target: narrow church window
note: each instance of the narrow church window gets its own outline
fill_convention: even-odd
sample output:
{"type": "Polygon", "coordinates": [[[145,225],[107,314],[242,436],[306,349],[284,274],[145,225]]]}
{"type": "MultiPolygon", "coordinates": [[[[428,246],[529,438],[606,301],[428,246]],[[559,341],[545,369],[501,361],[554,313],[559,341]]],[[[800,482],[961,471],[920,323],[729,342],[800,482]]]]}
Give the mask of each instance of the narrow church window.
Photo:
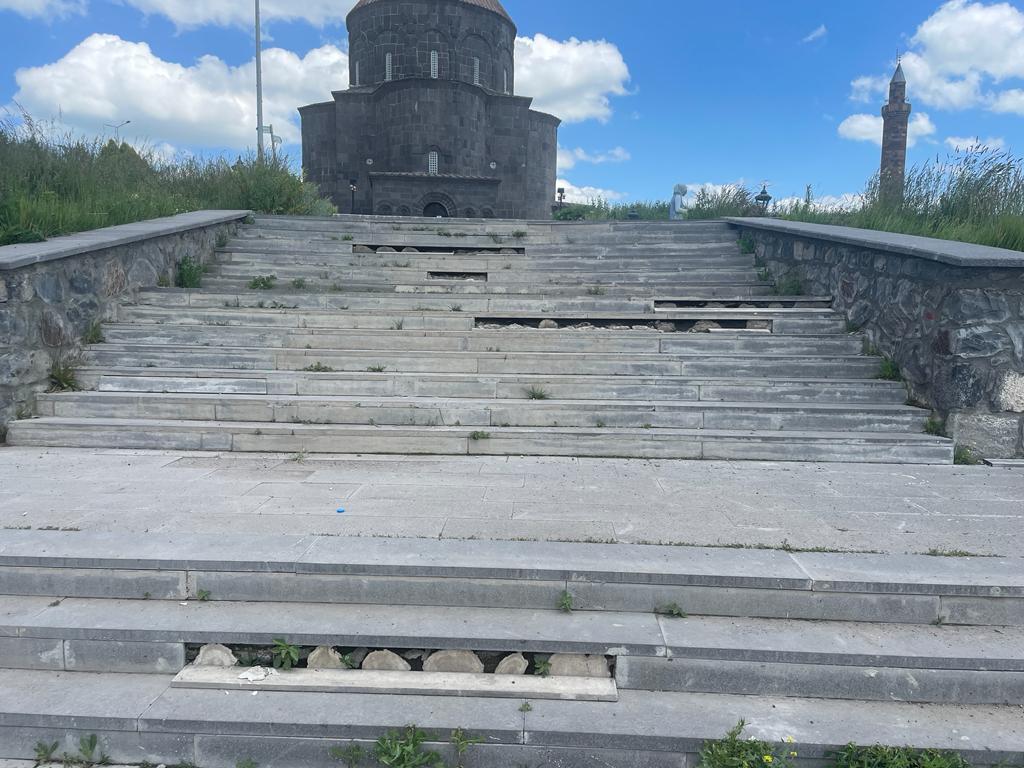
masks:
{"type": "Polygon", "coordinates": [[[437,51],[430,51],[430,77],[434,79],[439,79],[439,56],[437,51]]]}
{"type": "Polygon", "coordinates": [[[360,70],[359,61],[355,61],[354,78],[354,82],[355,86],[359,86],[360,82],[360,70]]]}
{"type": "Polygon", "coordinates": [[[439,171],[439,155],[437,151],[431,151],[428,156],[428,175],[438,175],[439,171]]]}
{"type": "Polygon", "coordinates": [[[386,53],[385,60],[385,81],[391,81],[393,76],[392,53],[386,53]]]}
{"type": "Polygon", "coordinates": [[[508,72],[507,67],[504,71],[504,93],[507,94],[509,93],[508,72]]]}
{"type": "Polygon", "coordinates": [[[480,59],[477,57],[473,57],[473,85],[480,85],[480,59]]]}

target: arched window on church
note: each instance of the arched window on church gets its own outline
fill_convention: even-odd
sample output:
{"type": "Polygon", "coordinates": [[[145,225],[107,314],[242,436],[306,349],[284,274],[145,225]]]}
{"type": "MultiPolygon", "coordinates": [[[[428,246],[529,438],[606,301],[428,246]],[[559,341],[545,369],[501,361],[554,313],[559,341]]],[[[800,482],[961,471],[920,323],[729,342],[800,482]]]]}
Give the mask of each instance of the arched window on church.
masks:
{"type": "Polygon", "coordinates": [[[481,63],[480,58],[474,56],[473,61],[473,84],[479,86],[480,84],[480,75],[481,63]]]}
{"type": "Polygon", "coordinates": [[[355,62],[354,77],[354,83],[357,88],[360,84],[360,63],[358,60],[355,62]]]}
{"type": "Polygon", "coordinates": [[[439,174],[439,153],[436,151],[431,151],[428,156],[428,174],[435,176],[439,174]]]}
{"type": "Polygon", "coordinates": [[[392,55],[390,52],[385,54],[385,80],[389,82],[393,79],[393,64],[392,55]]]}
{"type": "Polygon", "coordinates": [[[439,53],[435,50],[430,52],[430,77],[434,79],[439,79],[439,53]]]}
{"type": "Polygon", "coordinates": [[[505,94],[509,94],[509,85],[508,72],[507,67],[504,71],[504,81],[503,90],[505,94]]]}

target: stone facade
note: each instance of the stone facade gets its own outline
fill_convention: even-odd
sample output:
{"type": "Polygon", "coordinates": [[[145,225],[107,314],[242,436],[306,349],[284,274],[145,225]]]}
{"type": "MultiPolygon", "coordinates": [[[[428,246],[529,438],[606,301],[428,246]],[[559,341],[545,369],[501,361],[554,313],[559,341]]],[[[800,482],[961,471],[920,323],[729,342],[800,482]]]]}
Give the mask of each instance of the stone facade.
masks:
{"type": "MultiPolygon", "coordinates": [[[[799,279],[806,294],[833,296],[835,309],[845,312],[852,328],[863,331],[876,351],[896,361],[915,401],[931,407],[947,420],[947,430],[959,443],[974,448],[986,457],[1024,457],[1024,254],[1020,254],[1020,266],[964,266],[863,245],[764,229],[773,225],[767,222],[757,228],[741,227],[743,233],[756,241],[756,258],[775,280],[799,279]]],[[[820,230],[856,229],[815,227],[820,230]]],[[[910,239],[927,243],[925,238],[910,239]]]]}
{"type": "MultiPolygon", "coordinates": [[[[6,423],[32,410],[34,396],[49,386],[49,368],[56,357],[73,363],[82,353],[84,334],[96,320],[115,320],[117,304],[132,300],[137,290],[174,282],[177,265],[187,256],[202,264],[213,256],[217,241],[233,233],[246,212],[236,212],[232,221],[202,224],[183,230],[171,222],[179,217],[85,233],[34,245],[0,247],[0,394],[0,431],[6,423]],[[63,256],[64,243],[78,241],[90,243],[88,250],[63,256]],[[40,255],[30,263],[19,255],[30,250],[40,255]],[[122,237],[124,231],[148,231],[156,234],[122,237]],[[46,250],[54,250],[56,258],[46,255],[46,250]]],[[[219,215],[187,214],[190,219],[212,221],[227,218],[219,215]]]]}
{"type": "Polygon", "coordinates": [[[902,199],[904,186],[909,122],[912,106],[906,100],[907,84],[901,65],[898,65],[890,84],[888,103],[882,108],[883,126],[883,134],[880,173],[880,189],[883,197],[898,200],[902,199]]]}
{"type": "Polygon", "coordinates": [[[360,0],[347,19],[351,49],[349,90],[334,92],[332,101],[302,107],[303,163],[307,179],[318,184],[343,212],[354,212],[350,183],[355,181],[354,213],[439,216],[549,219],[556,181],[558,118],[530,109],[532,99],[514,95],[514,41],[517,28],[497,0],[360,0]]]}

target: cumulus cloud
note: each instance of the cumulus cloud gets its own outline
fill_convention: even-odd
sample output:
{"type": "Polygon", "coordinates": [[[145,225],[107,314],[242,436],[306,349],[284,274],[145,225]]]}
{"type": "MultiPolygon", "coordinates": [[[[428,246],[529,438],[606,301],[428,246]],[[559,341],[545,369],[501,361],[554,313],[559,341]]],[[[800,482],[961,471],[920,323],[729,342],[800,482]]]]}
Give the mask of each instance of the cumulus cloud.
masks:
{"type": "Polygon", "coordinates": [[[565,189],[565,201],[571,203],[589,203],[598,199],[602,199],[611,202],[622,200],[627,195],[618,191],[591,186],[576,186],[567,180],[559,178],[556,187],[565,189]]]}
{"type": "MultiPolygon", "coordinates": [[[[148,15],[159,15],[168,18],[179,27],[186,28],[207,25],[250,27],[253,23],[254,8],[252,0],[216,0],[212,1],[192,0],[119,0],[124,4],[134,7],[148,15]]],[[[261,17],[267,21],[306,21],[317,26],[333,23],[341,23],[354,4],[354,0],[279,0],[261,0],[261,17]]]]}
{"type": "Polygon", "coordinates": [[[0,0],[0,11],[10,11],[31,18],[60,18],[75,14],[85,13],[86,7],[86,0],[0,0]]]}
{"type": "MultiPolygon", "coordinates": [[[[865,114],[856,114],[848,117],[838,126],[838,133],[840,137],[848,140],[873,142],[879,146],[882,144],[883,120],[881,116],[865,114]]],[[[924,139],[935,134],[937,129],[927,113],[920,113],[912,114],[908,128],[908,146],[913,148],[920,139],[924,139]]]]}
{"type": "MultiPolygon", "coordinates": [[[[949,0],[919,26],[911,41],[911,48],[902,59],[913,100],[930,107],[952,110],[962,110],[980,107],[994,111],[1024,114],[1024,91],[1016,89],[1003,90],[1005,81],[1024,77],[1024,11],[1007,2],[988,3],[971,0],[949,0]]],[[[851,98],[861,101],[871,101],[885,94],[889,78],[880,75],[858,77],[851,84],[851,98]]]]}
{"type": "Polygon", "coordinates": [[[557,166],[559,171],[572,169],[579,163],[600,164],[625,162],[631,159],[630,153],[623,146],[616,147],[606,152],[590,153],[581,148],[570,149],[558,146],[557,166]]]}
{"type": "MultiPolygon", "coordinates": [[[[109,34],[93,34],[53,64],[17,70],[15,77],[19,90],[13,99],[37,117],[60,114],[66,125],[90,133],[103,133],[103,124],[131,120],[131,132],[150,143],[242,149],[255,145],[255,61],[232,67],[215,56],[205,56],[189,66],[161,59],[144,43],[131,42],[109,34]]],[[[348,83],[348,55],[333,45],[313,49],[303,56],[276,47],[264,51],[264,118],[288,144],[300,141],[296,106],[326,99],[332,86],[341,87],[348,83]]]]}
{"type": "Polygon", "coordinates": [[[975,147],[983,147],[988,149],[997,150],[1005,149],[1006,143],[1004,139],[996,137],[990,137],[983,139],[979,137],[955,137],[951,136],[946,138],[944,142],[951,150],[968,150],[975,147]]]}
{"type": "Polygon", "coordinates": [[[534,97],[534,108],[554,115],[569,123],[593,119],[605,122],[612,116],[611,97],[626,95],[630,72],[618,47],[604,40],[584,41],[573,38],[559,42],[540,33],[532,37],[517,37],[515,46],[516,68],[516,92],[534,97]]]}
{"type": "Polygon", "coordinates": [[[822,24],[802,39],[802,42],[806,44],[825,38],[828,34],[828,30],[826,24],[822,24]]]}

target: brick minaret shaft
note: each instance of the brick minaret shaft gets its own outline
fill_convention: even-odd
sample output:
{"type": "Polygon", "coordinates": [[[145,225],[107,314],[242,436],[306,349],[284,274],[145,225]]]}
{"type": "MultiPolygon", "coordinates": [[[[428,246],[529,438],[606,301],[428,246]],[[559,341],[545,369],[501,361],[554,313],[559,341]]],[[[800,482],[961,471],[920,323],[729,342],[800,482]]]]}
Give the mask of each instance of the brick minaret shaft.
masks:
{"type": "Polygon", "coordinates": [[[889,100],[881,112],[884,122],[880,174],[880,191],[884,200],[898,202],[902,201],[904,189],[909,118],[913,107],[906,100],[907,83],[902,68],[899,63],[889,85],[889,100]]]}

